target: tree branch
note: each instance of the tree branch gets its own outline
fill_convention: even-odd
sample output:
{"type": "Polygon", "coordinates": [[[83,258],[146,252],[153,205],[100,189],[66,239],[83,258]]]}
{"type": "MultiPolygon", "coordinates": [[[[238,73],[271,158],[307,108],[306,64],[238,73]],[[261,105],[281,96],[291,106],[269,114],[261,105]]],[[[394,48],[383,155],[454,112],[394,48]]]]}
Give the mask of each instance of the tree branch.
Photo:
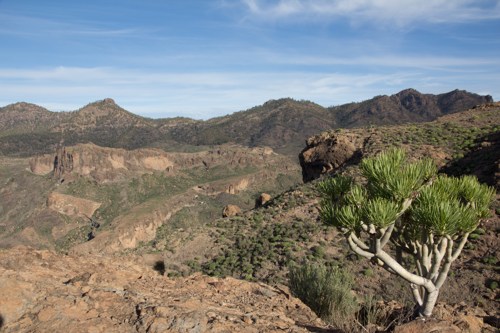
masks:
{"type": "Polygon", "coordinates": [[[347,238],[350,248],[357,254],[358,254],[366,258],[370,259],[375,256],[374,255],[374,254],[365,250],[358,246],[354,240],[353,241],[353,237],[357,237],[351,233],[347,238]]]}
{"type": "Polygon", "coordinates": [[[439,272],[439,269],[441,265],[441,263],[445,253],[444,252],[447,247],[448,239],[444,237],[442,237],[438,244],[434,244],[433,249],[434,261],[429,275],[428,278],[434,281],[439,272]]]}
{"type": "Polygon", "coordinates": [[[385,231],[381,239],[380,244],[381,248],[385,247],[385,246],[388,242],[390,239],[395,226],[395,223],[392,223],[385,231]]]}
{"type": "Polygon", "coordinates": [[[469,233],[466,233],[461,240],[457,248],[453,254],[452,257],[452,261],[455,261],[458,257],[462,251],[464,246],[467,241],[469,233]]]}
{"type": "Polygon", "coordinates": [[[450,236],[446,236],[447,240],[448,238],[448,243],[446,249],[445,261],[442,269],[437,278],[435,282],[436,287],[439,289],[443,284],[447,277],[447,275],[451,265],[453,257],[453,245],[454,243],[450,236]]]}
{"type": "Polygon", "coordinates": [[[370,250],[369,249],[369,246],[368,246],[362,241],[353,233],[349,235],[353,240],[357,246],[366,251],[370,250]]]}
{"type": "Polygon", "coordinates": [[[409,282],[417,285],[422,286],[429,292],[436,289],[434,283],[430,280],[424,277],[411,273],[407,270],[388,254],[384,250],[380,250],[376,257],[380,259],[389,267],[404,279],[409,282]]]}
{"type": "Polygon", "coordinates": [[[423,303],[422,300],[422,298],[420,294],[419,287],[415,284],[410,284],[410,285],[414,299],[418,306],[421,307],[423,303]]]}

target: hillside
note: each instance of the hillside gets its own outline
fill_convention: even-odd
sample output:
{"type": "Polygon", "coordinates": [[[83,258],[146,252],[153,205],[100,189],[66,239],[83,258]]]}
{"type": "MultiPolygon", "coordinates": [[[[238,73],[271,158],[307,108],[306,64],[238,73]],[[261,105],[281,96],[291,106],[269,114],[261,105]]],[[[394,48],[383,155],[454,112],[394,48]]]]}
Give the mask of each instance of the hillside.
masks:
{"type": "Polygon", "coordinates": [[[286,157],[275,153],[269,148],[248,148],[231,145],[225,145],[193,153],[169,152],[152,148],[132,150],[102,147],[92,144],[79,144],[74,146],[60,147],[55,153],[27,158],[14,158],[0,157],[0,238],[0,247],[9,247],[20,244],[66,251],[79,244],[94,251],[111,252],[136,247],[139,243],[154,240],[158,228],[163,225],[175,229],[207,222],[222,215],[223,208],[229,204],[237,205],[243,209],[252,209],[261,190],[276,194],[299,182],[299,167],[286,157]]]}
{"type": "MultiPolygon", "coordinates": [[[[287,225],[293,224],[295,228],[319,232],[321,228],[313,222],[318,220],[317,210],[313,206],[317,204],[317,197],[314,188],[315,180],[321,176],[340,172],[356,175],[358,162],[361,156],[371,156],[390,147],[403,147],[412,158],[431,157],[444,172],[452,168],[454,175],[465,174],[475,174],[482,181],[498,188],[500,181],[500,150],[494,149],[498,144],[497,138],[500,131],[500,103],[492,103],[463,112],[442,117],[433,122],[383,127],[369,131],[363,129],[341,130],[326,132],[310,138],[301,154],[301,161],[304,178],[308,182],[278,196],[264,208],[251,211],[245,218],[246,223],[257,223],[264,221],[276,221],[278,216],[284,214],[283,210],[292,211],[294,215],[278,219],[287,225]],[[466,163],[472,155],[477,162],[482,155],[482,163],[466,163]],[[461,164],[461,171],[457,171],[457,164],[461,164]]],[[[232,228],[231,224],[221,220],[222,224],[232,228]]],[[[285,232],[296,233],[294,237],[302,233],[291,230],[285,232]]],[[[308,232],[304,232],[301,237],[307,238],[308,232]]]]}
{"type": "Polygon", "coordinates": [[[350,128],[366,126],[373,126],[421,122],[425,122],[433,120],[441,116],[467,110],[473,106],[493,102],[491,96],[482,96],[461,90],[455,90],[447,93],[435,95],[431,94],[423,94],[413,89],[407,89],[390,96],[378,96],[364,102],[348,104],[329,109],[335,115],[335,119],[340,128],[350,128]]]}
{"type": "Polygon", "coordinates": [[[441,95],[422,94],[411,88],[391,96],[381,96],[359,103],[352,103],[335,107],[325,108],[312,102],[288,99],[272,100],[251,109],[204,121],[200,121],[184,118],[162,119],[149,119],[132,114],[119,106],[111,99],[94,102],[74,112],[51,112],[41,107],[26,103],[19,103],[0,108],[0,154],[11,156],[30,156],[53,151],[59,142],[64,141],[66,145],[91,142],[100,146],[131,149],[150,147],[157,147],[169,151],[193,151],[196,146],[215,145],[227,143],[233,143],[252,147],[267,146],[294,158],[308,136],[333,128],[359,127],[373,125],[386,125],[416,122],[431,121],[442,115],[463,111],[476,105],[493,101],[490,96],[484,96],[457,90],[441,95]]]}
{"type": "Polygon", "coordinates": [[[171,138],[180,141],[196,145],[203,144],[217,144],[229,142],[236,142],[243,145],[254,146],[268,146],[284,154],[293,155],[302,147],[306,138],[322,131],[335,128],[343,128],[362,127],[372,125],[390,125],[414,122],[424,122],[433,120],[440,116],[466,110],[476,105],[492,102],[491,96],[482,96],[458,90],[438,95],[422,94],[413,89],[408,89],[391,96],[381,96],[359,103],[353,103],[335,107],[325,108],[317,104],[307,101],[296,101],[292,99],[271,100],[259,106],[223,117],[211,119],[205,122],[200,122],[193,126],[187,126],[173,133],[171,138]]]}
{"type": "Polygon", "coordinates": [[[10,136],[17,134],[24,134],[36,132],[41,132],[49,130],[53,125],[63,121],[68,118],[68,114],[59,112],[52,112],[40,106],[33,104],[22,102],[20,102],[0,108],[0,137],[10,136]]]}
{"type": "MultiPolygon", "coordinates": [[[[409,301],[400,281],[378,267],[352,254],[341,235],[336,231],[320,224],[318,213],[318,196],[314,181],[299,185],[275,197],[263,207],[246,212],[243,216],[216,220],[205,229],[220,245],[220,251],[214,255],[213,250],[197,249],[196,254],[184,257],[184,267],[176,264],[167,267],[174,274],[177,269],[198,270],[217,276],[229,276],[272,283],[285,282],[288,265],[292,262],[300,263],[304,260],[340,266],[355,274],[357,282],[355,290],[358,295],[378,295],[387,301],[398,300],[403,303],[409,301]]],[[[371,156],[382,150],[395,146],[404,147],[412,158],[432,157],[444,172],[453,166],[454,174],[476,174],[480,180],[498,188],[500,177],[500,160],[497,137],[500,130],[500,104],[492,103],[463,112],[441,117],[434,122],[382,127],[368,131],[361,129],[331,131],[310,138],[302,154],[311,157],[303,160],[303,171],[309,181],[325,173],[345,173],[354,176],[358,175],[357,163],[360,159],[351,157],[357,154],[371,156]],[[316,167],[312,173],[306,166],[316,167]]],[[[499,281],[498,266],[500,259],[497,249],[500,241],[499,212],[500,203],[497,199],[492,211],[493,216],[474,233],[461,258],[454,266],[456,279],[449,279],[445,285],[440,300],[452,304],[463,302],[470,306],[478,306],[493,318],[498,318],[498,299],[494,281],[499,281]],[[476,292],[464,294],[462,290],[473,290],[476,292]]],[[[137,254],[163,249],[158,243],[152,243],[136,249],[137,254]]],[[[167,261],[171,260],[171,254],[158,255],[167,261]]]]}

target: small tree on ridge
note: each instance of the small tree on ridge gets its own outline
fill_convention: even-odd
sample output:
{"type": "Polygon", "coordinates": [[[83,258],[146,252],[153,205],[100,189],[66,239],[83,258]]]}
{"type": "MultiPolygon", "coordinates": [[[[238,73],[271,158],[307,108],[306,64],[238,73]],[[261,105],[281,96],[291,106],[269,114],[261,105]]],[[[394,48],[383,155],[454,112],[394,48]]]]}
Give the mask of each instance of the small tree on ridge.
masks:
{"type": "Polygon", "coordinates": [[[489,213],[489,208],[495,193],[493,188],[480,184],[475,177],[467,176],[456,178],[437,175],[437,169],[432,160],[426,159],[411,163],[407,162],[405,152],[399,148],[363,160],[360,165],[361,173],[367,180],[365,187],[355,183],[351,178],[340,176],[323,181],[317,186],[323,198],[320,205],[320,214],[324,223],[334,226],[345,236],[352,251],[380,265],[390,272],[401,277],[409,283],[420,315],[427,317],[431,315],[439,294],[440,289],[445,281],[453,261],[457,259],[467,241],[468,236],[489,213]],[[392,255],[385,250],[389,242],[393,244],[396,254],[392,255]],[[402,260],[405,256],[412,256],[414,261],[402,260]]]}

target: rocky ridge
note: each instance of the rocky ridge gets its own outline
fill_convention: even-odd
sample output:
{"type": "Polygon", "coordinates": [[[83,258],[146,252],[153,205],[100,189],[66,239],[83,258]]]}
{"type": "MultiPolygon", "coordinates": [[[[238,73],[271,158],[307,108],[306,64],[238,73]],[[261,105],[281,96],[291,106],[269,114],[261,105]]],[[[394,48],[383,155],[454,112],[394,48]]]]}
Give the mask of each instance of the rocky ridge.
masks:
{"type": "Polygon", "coordinates": [[[309,101],[298,101],[288,98],[269,101],[260,106],[226,116],[200,121],[184,118],[162,119],[149,119],[132,114],[119,106],[111,99],[94,102],[76,111],[68,112],[51,112],[38,106],[26,103],[17,103],[0,108],[0,153],[11,156],[31,156],[52,151],[62,139],[68,146],[90,142],[100,146],[131,149],[157,146],[166,150],[187,149],[194,145],[217,145],[227,143],[234,143],[247,146],[269,146],[281,153],[294,157],[306,138],[319,132],[334,128],[346,128],[430,121],[440,116],[465,110],[476,105],[492,102],[491,96],[483,96],[459,90],[437,95],[423,94],[413,89],[407,89],[391,96],[379,96],[366,101],[326,108],[309,101]]]}
{"type": "Polygon", "coordinates": [[[480,180],[496,186],[499,182],[500,159],[499,150],[494,148],[498,146],[498,133],[500,133],[500,102],[485,104],[460,113],[443,116],[432,122],[422,124],[418,127],[414,124],[395,126],[388,126],[366,129],[332,130],[310,137],[306,142],[306,146],[299,155],[299,160],[302,168],[304,181],[310,181],[318,178],[322,175],[336,172],[343,167],[357,163],[362,156],[372,155],[382,150],[397,146],[405,148],[412,157],[419,158],[424,156],[431,157],[444,170],[455,170],[454,174],[463,173],[466,169],[473,170],[480,180]],[[464,169],[464,163],[469,166],[464,169]],[[449,166],[450,163],[456,167],[449,166]]]}
{"type": "Polygon", "coordinates": [[[194,274],[188,278],[169,279],[161,274],[161,263],[149,267],[132,258],[119,258],[96,256],[62,256],[49,251],[19,247],[8,250],[0,250],[0,327],[3,332],[61,332],[65,331],[78,332],[248,332],[309,332],[309,328],[322,329],[324,325],[309,308],[291,295],[285,286],[275,287],[228,278],[223,279],[194,274]]]}
{"type": "Polygon", "coordinates": [[[168,153],[160,149],[146,148],[131,150],[116,148],[101,147],[91,143],[72,146],[59,146],[54,154],[45,154],[32,157],[29,161],[31,172],[38,175],[46,175],[50,173],[56,178],[61,180],[65,178],[87,177],[101,183],[111,182],[135,175],[156,172],[165,172],[172,175],[178,170],[199,167],[207,169],[223,164],[235,167],[258,166],[269,164],[279,157],[271,148],[266,147],[249,149],[234,145],[227,145],[205,151],[190,153],[168,153]]]}

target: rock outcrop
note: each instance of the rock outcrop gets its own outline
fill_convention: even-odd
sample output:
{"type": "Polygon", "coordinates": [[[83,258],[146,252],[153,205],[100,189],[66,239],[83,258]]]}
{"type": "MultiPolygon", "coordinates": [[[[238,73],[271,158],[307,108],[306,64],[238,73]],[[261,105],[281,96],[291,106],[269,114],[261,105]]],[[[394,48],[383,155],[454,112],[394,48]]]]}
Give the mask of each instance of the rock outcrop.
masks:
{"type": "Polygon", "coordinates": [[[340,132],[338,133],[326,133],[309,138],[306,142],[306,148],[303,149],[299,156],[300,163],[302,168],[302,173],[304,182],[310,181],[318,178],[322,175],[333,171],[348,164],[358,163],[362,156],[362,149],[368,137],[359,136],[354,134],[345,134],[340,132]]]}
{"type": "Polygon", "coordinates": [[[62,179],[66,173],[70,173],[73,169],[74,163],[73,155],[71,152],[67,152],[65,146],[59,146],[56,151],[56,156],[54,157],[53,168],[53,176],[58,179],[62,179]]]}
{"type": "Polygon", "coordinates": [[[228,278],[222,279],[199,275],[176,279],[169,279],[143,264],[139,258],[123,257],[63,256],[47,251],[37,251],[24,247],[0,251],[0,325],[3,333],[39,332],[149,332],[309,332],[308,328],[324,329],[325,327],[315,314],[300,301],[291,296],[286,287],[271,287],[261,283],[254,283],[228,278]]]}
{"type": "Polygon", "coordinates": [[[263,206],[264,205],[272,199],[271,195],[267,193],[261,193],[256,202],[256,206],[259,207],[263,206]]]}
{"type": "Polygon", "coordinates": [[[241,214],[242,211],[241,210],[238,206],[230,204],[224,207],[222,214],[223,217],[232,217],[241,214]]]}
{"type": "Polygon", "coordinates": [[[74,217],[79,217],[90,218],[94,213],[101,205],[101,203],[86,199],[76,197],[55,192],[53,192],[48,196],[47,203],[47,207],[57,212],[67,216],[74,217]]]}
{"type": "Polygon", "coordinates": [[[30,169],[33,173],[41,175],[47,174],[52,171],[55,178],[60,180],[69,175],[89,177],[99,182],[107,182],[116,180],[124,177],[124,175],[150,173],[156,171],[169,171],[173,169],[174,164],[169,155],[163,151],[158,149],[144,149],[130,150],[100,147],[93,144],[80,144],[70,147],[58,147],[55,155],[49,154],[33,157],[30,161],[30,169]]]}

